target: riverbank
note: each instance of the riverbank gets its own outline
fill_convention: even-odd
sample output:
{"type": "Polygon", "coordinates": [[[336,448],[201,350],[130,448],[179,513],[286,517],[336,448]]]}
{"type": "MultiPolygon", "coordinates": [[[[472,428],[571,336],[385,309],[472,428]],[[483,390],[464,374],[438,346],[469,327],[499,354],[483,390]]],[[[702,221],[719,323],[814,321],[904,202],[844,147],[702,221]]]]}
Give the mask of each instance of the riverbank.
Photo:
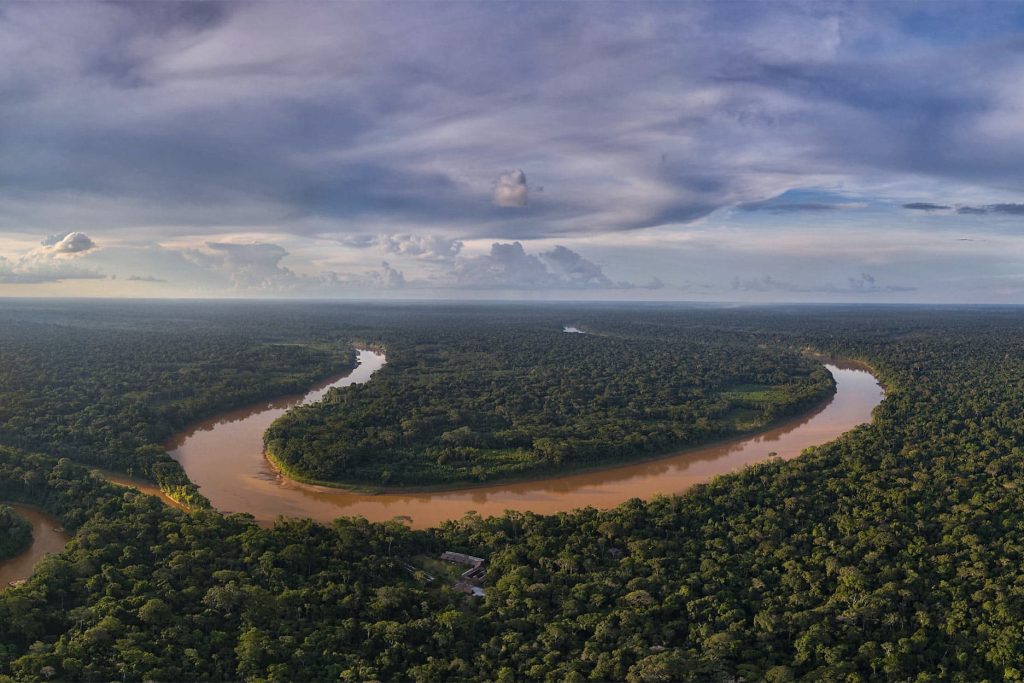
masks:
{"type": "Polygon", "coordinates": [[[91,471],[97,476],[113,484],[127,488],[133,489],[145,494],[161,498],[167,505],[188,511],[188,506],[175,499],[165,491],[155,484],[146,480],[107,470],[96,468],[91,471]]]}
{"type": "Polygon", "coordinates": [[[28,549],[32,541],[32,531],[31,524],[20,515],[13,508],[0,503],[0,561],[15,557],[28,549]]]}
{"type": "Polygon", "coordinates": [[[5,503],[32,525],[32,541],[28,549],[16,556],[0,562],[0,592],[30,577],[38,563],[48,555],[61,552],[71,538],[63,529],[60,521],[37,507],[16,503],[5,503]]]}
{"type": "MultiPolygon", "coordinates": [[[[459,481],[391,486],[374,484],[363,481],[322,480],[307,476],[284,462],[264,443],[264,457],[270,470],[282,480],[296,487],[321,493],[337,492],[364,495],[391,495],[466,491],[504,485],[525,484],[557,477],[585,474],[656,461],[683,455],[689,452],[745,438],[805,419],[827,405],[836,394],[834,376],[830,389],[821,393],[805,405],[796,407],[797,412],[787,412],[775,418],[747,429],[736,429],[707,438],[678,443],[664,450],[621,457],[614,457],[582,463],[563,464],[555,468],[537,468],[518,474],[493,477],[480,481],[459,481]]],[[[865,362],[852,359],[831,357],[826,362],[835,366],[862,369],[874,375],[873,369],[865,362]]],[[[805,354],[825,364],[826,355],[805,350],[805,354]]],[[[582,329],[566,326],[563,332],[586,334],[582,329]]]]}
{"type": "MultiPolygon", "coordinates": [[[[548,515],[587,506],[611,508],[629,499],[682,492],[694,485],[777,456],[784,459],[798,456],[805,448],[829,442],[859,424],[870,421],[872,412],[884,395],[875,378],[862,368],[844,369],[831,365],[827,366],[836,383],[836,392],[808,411],[783,418],[752,433],[722,439],[651,458],[558,473],[554,476],[515,482],[490,481],[454,490],[363,492],[294,481],[276,470],[264,455],[263,430],[285,407],[266,408],[250,415],[226,415],[184,433],[173,454],[217,510],[252,514],[260,525],[270,526],[281,516],[307,518],[326,523],[340,516],[362,516],[372,521],[386,521],[398,516],[411,517],[413,528],[425,528],[475,512],[485,515],[499,514],[509,509],[548,515]]],[[[369,351],[355,373],[343,380],[347,385],[368,380],[385,360],[369,351]]],[[[327,389],[303,397],[306,402],[321,396],[327,389]]]]}
{"type": "Polygon", "coordinates": [[[860,369],[873,375],[883,389],[888,392],[891,385],[886,381],[885,374],[865,357],[842,356],[822,352],[806,347],[802,352],[806,356],[816,360],[824,365],[831,364],[839,368],[860,369]]]}
{"type": "Polygon", "coordinates": [[[835,396],[836,388],[834,383],[831,391],[822,396],[799,413],[786,414],[750,429],[738,430],[705,439],[678,444],[660,452],[586,463],[562,465],[556,469],[536,470],[517,476],[499,477],[478,482],[444,483],[402,486],[378,486],[360,483],[350,483],[322,481],[306,477],[290,468],[265,448],[264,455],[270,468],[281,478],[294,486],[322,493],[340,492],[374,496],[427,493],[439,493],[468,491],[506,485],[527,484],[565,476],[582,475],[649,463],[681,456],[707,448],[731,443],[792,424],[798,424],[824,409],[835,396]]]}

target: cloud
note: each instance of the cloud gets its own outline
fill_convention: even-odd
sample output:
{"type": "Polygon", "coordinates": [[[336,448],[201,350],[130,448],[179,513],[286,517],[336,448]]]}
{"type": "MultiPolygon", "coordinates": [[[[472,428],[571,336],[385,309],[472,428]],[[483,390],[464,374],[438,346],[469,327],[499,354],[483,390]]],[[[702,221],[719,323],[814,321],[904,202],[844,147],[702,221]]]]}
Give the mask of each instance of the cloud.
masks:
{"type": "MultiPolygon", "coordinates": [[[[956,213],[963,215],[1009,215],[1013,216],[1024,215],[1024,203],[994,203],[980,206],[962,205],[956,205],[956,213]]],[[[906,209],[924,211],[929,212],[951,210],[952,206],[921,202],[914,202],[901,205],[906,209]]]]}
{"type": "Polygon", "coordinates": [[[1008,187],[1023,173],[1015,73],[1001,40],[1013,39],[1014,12],[1003,8],[969,20],[974,29],[958,39],[927,32],[910,9],[866,5],[809,10],[800,4],[692,3],[575,8],[538,3],[510,16],[500,6],[417,6],[402,14],[332,2],[305,6],[300,10],[276,3],[222,3],[145,11],[132,4],[17,4],[0,16],[0,82],[8,134],[0,158],[0,231],[28,218],[33,229],[51,229],[59,217],[89,206],[83,230],[134,231],[153,225],[147,239],[196,234],[198,225],[271,227],[304,237],[329,229],[423,234],[442,224],[464,239],[516,239],[611,232],[698,221],[724,206],[776,212],[831,212],[828,201],[759,207],[760,198],[819,181],[849,187],[938,179],[975,186],[1008,187]],[[545,177],[545,201],[530,203],[525,167],[545,177]],[[58,48],[45,33],[22,28],[45,25],[64,38],[58,48]],[[494,171],[505,163],[515,165],[494,184],[494,171]]]}
{"type": "Polygon", "coordinates": [[[770,201],[759,201],[738,204],[737,208],[743,211],[766,211],[782,213],[793,212],[802,212],[835,211],[844,207],[835,204],[815,203],[773,203],[770,201]]]}
{"type": "Polygon", "coordinates": [[[92,239],[84,233],[76,231],[51,235],[42,240],[41,245],[48,248],[48,250],[54,253],[67,254],[73,254],[82,253],[94,248],[96,246],[92,239]]]}
{"type": "Polygon", "coordinates": [[[30,256],[18,259],[10,259],[0,256],[0,283],[7,284],[36,284],[58,282],[69,280],[89,280],[102,279],[106,277],[103,273],[79,266],[71,262],[34,258],[30,256]]]}
{"type": "Polygon", "coordinates": [[[186,253],[197,263],[220,270],[229,276],[235,287],[241,289],[287,290],[294,288],[300,279],[293,271],[280,265],[282,260],[288,255],[288,251],[276,244],[260,243],[241,244],[237,243],[207,242],[206,245],[213,253],[194,251],[186,253]]]}
{"type": "MultiPolygon", "coordinates": [[[[857,235],[830,253],[828,266],[845,274],[876,267],[880,276],[899,272],[890,259],[901,258],[923,290],[987,271],[985,264],[928,260],[928,273],[891,234],[902,202],[922,213],[907,225],[920,252],[936,250],[935,230],[950,230],[949,217],[911,206],[916,198],[962,197],[961,214],[991,215],[991,224],[1020,215],[1011,207],[1024,172],[1024,137],[1018,44],[1023,9],[1011,3],[989,5],[984,13],[956,1],[928,11],[906,4],[719,3],[589,4],[533,3],[513,12],[493,3],[410,5],[405,12],[347,3],[157,3],[9,3],[0,14],[0,235],[61,233],[67,225],[103,239],[102,248],[47,253],[101,265],[104,272],[153,274],[179,286],[262,292],[316,290],[318,263],[350,263],[355,249],[374,250],[338,280],[366,282],[382,258],[407,275],[410,289],[429,276],[452,278],[469,245],[536,240],[565,244],[638,283],[652,277],[716,279],[721,272],[772,273],[805,284],[832,276],[797,263],[803,235],[791,225],[812,218],[824,232],[855,226],[857,235]],[[156,253],[134,264],[130,244],[196,244],[203,257],[156,253]],[[293,254],[230,254],[202,243],[240,243],[255,236],[293,254]],[[792,192],[801,188],[831,188],[868,201],[871,210],[857,213],[848,199],[792,192]],[[628,250],[671,235],[680,239],[633,264],[628,250]],[[757,225],[766,237],[755,254],[745,227],[757,225]],[[698,235],[719,246],[700,253],[691,238],[698,235]],[[874,260],[849,255],[869,246],[877,252],[874,260]],[[702,259],[710,253],[719,265],[714,274],[702,259]]],[[[529,280],[557,285],[588,277],[566,262],[531,252],[519,264],[529,280]]],[[[984,232],[981,218],[956,229],[984,232]]]]}
{"type": "Polygon", "coordinates": [[[990,213],[1013,215],[1024,215],[1024,204],[1018,203],[1001,203],[997,204],[993,204],[986,207],[990,213]]]}
{"type": "Polygon", "coordinates": [[[436,261],[450,261],[458,255],[464,246],[462,241],[434,234],[419,235],[411,234],[380,235],[379,242],[388,253],[436,261]]]}
{"type": "Polygon", "coordinates": [[[307,293],[317,293],[321,295],[342,294],[348,291],[359,290],[399,289],[406,286],[406,280],[404,274],[390,265],[387,261],[382,261],[379,270],[371,270],[353,274],[342,275],[332,271],[326,271],[316,275],[302,278],[307,293]]]}
{"type": "Polygon", "coordinates": [[[613,284],[605,275],[600,266],[584,258],[580,254],[562,246],[555,246],[552,250],[542,253],[540,257],[548,267],[551,273],[561,280],[571,283],[573,287],[609,287],[613,284]]]}
{"type": "Polygon", "coordinates": [[[552,249],[536,254],[529,254],[520,242],[496,243],[491,244],[490,253],[458,259],[450,273],[450,286],[473,289],[509,289],[522,290],[545,289],[626,289],[634,287],[629,283],[615,283],[606,276],[600,266],[588,260],[576,252],[563,246],[556,246],[552,249]]]}
{"type": "Polygon", "coordinates": [[[365,234],[330,236],[333,240],[347,247],[361,250],[379,246],[384,253],[427,261],[444,262],[453,260],[461,251],[464,245],[461,240],[433,233],[417,234],[409,233],[378,234],[365,234]]]}
{"type": "Polygon", "coordinates": [[[160,283],[167,282],[167,280],[150,275],[141,276],[137,275],[131,275],[124,279],[130,281],[141,282],[160,283]]]}
{"type": "Polygon", "coordinates": [[[388,262],[384,261],[381,265],[380,277],[382,286],[389,288],[400,288],[405,286],[406,282],[403,273],[393,268],[388,262]]]}
{"type": "MultiPolygon", "coordinates": [[[[1012,135],[982,124],[987,115],[1013,113],[1010,68],[996,46],[1006,16],[988,17],[992,46],[978,39],[952,43],[916,32],[908,12],[867,6],[810,12],[797,3],[738,9],[697,2],[575,11],[568,7],[532,6],[510,18],[500,7],[421,7],[401,14],[329,3],[295,9],[273,3],[216,3],[206,10],[143,12],[129,4],[65,7],[14,7],[0,19],[0,44],[6,44],[7,125],[26,134],[4,142],[9,158],[0,162],[8,197],[32,195],[39,215],[84,198],[104,200],[96,222],[129,231],[140,214],[183,235],[213,214],[218,225],[272,225],[288,218],[296,234],[307,230],[303,219],[333,221],[341,230],[389,215],[409,220],[408,231],[457,222],[459,235],[504,239],[578,232],[609,232],[674,222],[692,222],[722,207],[745,204],[824,175],[883,181],[890,176],[1019,177],[1012,135]],[[524,172],[512,169],[492,187],[494,169],[504,162],[539,170],[554,191],[527,213],[545,212],[543,227],[479,200],[490,193],[498,208],[526,206],[529,192],[524,172]],[[57,50],[43,33],[18,31],[31,25],[52,25],[65,39],[57,50]],[[988,169],[979,160],[1001,141],[1011,142],[988,169]],[[947,133],[941,154],[934,149],[934,133],[947,133]],[[791,47],[793,35],[816,36],[791,47]],[[874,39],[878,52],[857,48],[874,39]],[[506,54],[516,54],[517,67],[509,69],[506,54]],[[898,48],[913,44],[912,60],[898,48]],[[487,30],[500,21],[503,35],[487,30]]],[[[824,206],[804,202],[771,211],[829,211],[824,206]]]]}
{"type": "Polygon", "coordinates": [[[1010,216],[1024,215],[1024,203],[995,203],[979,206],[961,205],[957,207],[957,213],[965,215],[1012,215],[1010,216]]]}
{"type": "Polygon", "coordinates": [[[502,173],[496,182],[493,194],[493,204],[500,207],[525,207],[528,203],[528,188],[525,174],[521,169],[502,173]]]}
{"type": "Polygon", "coordinates": [[[734,277],[731,287],[734,291],[755,292],[778,292],[828,294],[870,294],[908,292],[915,291],[916,287],[892,285],[878,285],[875,277],[867,273],[862,273],[858,276],[847,278],[847,286],[843,287],[829,283],[820,285],[804,285],[778,280],[769,275],[751,278],[734,277]]]}
{"type": "Polygon", "coordinates": [[[378,244],[378,236],[370,234],[358,234],[354,235],[340,235],[334,238],[340,243],[345,246],[358,249],[368,248],[378,244]]]}
{"type": "Polygon", "coordinates": [[[910,210],[923,211],[929,212],[934,211],[940,211],[949,210],[953,207],[947,205],[943,205],[925,202],[912,202],[903,204],[902,208],[910,210]]]}
{"type": "Polygon", "coordinates": [[[515,289],[549,287],[553,278],[545,265],[537,256],[528,254],[520,242],[508,243],[493,243],[488,254],[465,258],[459,261],[452,273],[457,285],[484,288],[511,288],[515,289]]]}
{"type": "Polygon", "coordinates": [[[741,202],[734,207],[743,212],[799,213],[810,212],[830,212],[863,208],[867,205],[862,201],[857,201],[836,192],[811,187],[788,190],[771,198],[755,201],[741,202]]]}
{"type": "Polygon", "coordinates": [[[291,254],[280,245],[271,243],[240,243],[206,242],[206,250],[183,250],[183,255],[194,264],[225,276],[233,289],[240,292],[305,296],[325,296],[361,290],[385,288],[393,289],[405,286],[404,274],[386,262],[382,262],[380,269],[346,274],[340,274],[329,269],[310,274],[298,273],[283,265],[282,261],[291,254]]]}
{"type": "Polygon", "coordinates": [[[732,283],[732,289],[739,291],[754,291],[758,292],[781,291],[803,291],[805,288],[795,284],[776,280],[776,279],[769,275],[764,276],[742,279],[738,276],[734,276],[732,283]]]}
{"type": "Polygon", "coordinates": [[[863,273],[858,277],[849,277],[848,280],[850,291],[879,291],[876,286],[876,279],[871,274],[863,273]]]}
{"type": "Polygon", "coordinates": [[[0,255],[0,284],[38,284],[71,280],[102,279],[108,276],[100,271],[82,266],[78,261],[80,257],[95,248],[95,244],[86,234],[79,232],[69,232],[50,235],[43,239],[40,247],[14,255],[10,258],[0,255]]]}

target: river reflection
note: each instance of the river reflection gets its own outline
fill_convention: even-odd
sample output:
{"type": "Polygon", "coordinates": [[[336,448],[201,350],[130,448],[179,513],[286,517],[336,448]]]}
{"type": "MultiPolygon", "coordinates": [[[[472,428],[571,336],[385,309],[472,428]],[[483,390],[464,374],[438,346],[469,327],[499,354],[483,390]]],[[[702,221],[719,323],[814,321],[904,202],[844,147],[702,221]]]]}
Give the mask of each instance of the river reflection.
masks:
{"type": "Polygon", "coordinates": [[[687,450],[656,460],[533,481],[495,485],[446,492],[373,495],[299,484],[280,477],[263,457],[262,437],[269,424],[293,405],[320,400],[329,388],[364,382],[385,363],[384,355],[365,350],[359,352],[359,366],[349,375],[315,388],[304,396],[292,396],[230,413],[200,424],[174,438],[168,450],[217,509],[226,512],[249,512],[262,524],[272,523],[278,516],[307,517],[326,522],[343,515],[360,515],[376,522],[407,515],[415,528],[429,527],[474,511],[486,516],[499,514],[508,509],[548,514],[586,506],[609,508],[633,497],[648,498],[659,493],[676,493],[717,476],[769,458],[772,451],[784,458],[796,457],[807,446],[822,444],[871,419],[871,410],[881,402],[884,392],[874,377],[860,366],[832,361],[825,365],[836,379],[837,391],[831,401],[814,411],[764,432],[687,450]]]}

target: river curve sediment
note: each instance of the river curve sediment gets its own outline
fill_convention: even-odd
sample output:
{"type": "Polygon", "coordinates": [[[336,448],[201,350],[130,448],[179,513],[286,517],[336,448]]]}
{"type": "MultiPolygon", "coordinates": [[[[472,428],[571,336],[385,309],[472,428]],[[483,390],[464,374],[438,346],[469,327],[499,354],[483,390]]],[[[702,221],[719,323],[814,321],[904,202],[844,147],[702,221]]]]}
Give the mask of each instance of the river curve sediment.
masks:
{"type": "Polygon", "coordinates": [[[430,527],[473,511],[485,515],[500,514],[508,509],[548,514],[589,506],[607,509],[632,498],[677,493],[715,477],[773,457],[793,458],[809,446],[824,444],[869,419],[885,393],[876,378],[861,365],[832,360],[824,364],[836,380],[836,394],[822,406],[760,432],[739,436],[707,445],[688,448],[660,458],[534,480],[479,486],[468,489],[409,493],[364,493],[292,482],[275,470],[263,455],[263,435],[269,424],[292,406],[321,399],[330,388],[365,382],[387,361],[382,353],[365,349],[359,351],[359,365],[346,376],[318,386],[303,396],[291,396],[226,413],[197,424],[173,438],[167,448],[214,507],[223,512],[250,512],[260,524],[269,525],[279,517],[307,517],[326,523],[340,516],[359,515],[376,522],[407,516],[414,528],[430,527]]]}

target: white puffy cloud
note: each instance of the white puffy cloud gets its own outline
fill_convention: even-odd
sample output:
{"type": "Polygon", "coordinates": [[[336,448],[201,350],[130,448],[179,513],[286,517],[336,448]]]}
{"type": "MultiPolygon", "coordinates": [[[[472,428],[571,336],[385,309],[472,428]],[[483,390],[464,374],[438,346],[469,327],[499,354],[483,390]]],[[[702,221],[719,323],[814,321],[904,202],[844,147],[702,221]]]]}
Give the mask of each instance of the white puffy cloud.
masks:
{"type": "Polygon", "coordinates": [[[306,293],[314,293],[324,295],[341,294],[347,291],[358,290],[398,289],[406,286],[406,281],[403,273],[390,265],[387,261],[382,261],[379,269],[354,273],[342,274],[332,271],[325,271],[312,276],[300,277],[306,293]]]}
{"type": "Polygon", "coordinates": [[[366,289],[391,289],[406,286],[404,274],[385,261],[378,270],[340,274],[330,269],[309,274],[297,273],[281,263],[290,253],[278,244],[257,242],[251,243],[206,242],[206,250],[192,249],[181,252],[189,261],[226,278],[235,291],[262,294],[286,294],[312,296],[325,296],[366,289]]]}
{"type": "Polygon", "coordinates": [[[381,262],[381,270],[379,274],[382,286],[389,288],[400,288],[405,286],[406,282],[403,273],[392,267],[387,261],[381,262]]]}
{"type": "Polygon", "coordinates": [[[210,251],[189,250],[184,254],[194,262],[208,268],[220,271],[229,277],[235,288],[244,290],[249,289],[257,289],[277,291],[285,291],[293,288],[299,282],[296,274],[288,268],[281,266],[281,262],[288,254],[287,250],[275,244],[261,243],[241,243],[207,242],[206,246],[210,251]]]}
{"type": "Polygon", "coordinates": [[[98,270],[82,266],[78,257],[95,248],[95,243],[85,234],[78,231],[51,235],[43,239],[40,247],[6,257],[0,254],[0,284],[36,284],[86,279],[102,279],[108,276],[98,270]]]}
{"type": "Polygon", "coordinates": [[[82,253],[88,251],[96,246],[92,239],[83,232],[74,231],[72,232],[53,234],[42,240],[41,244],[53,253],[66,254],[73,254],[82,253]]]}
{"type": "Polygon", "coordinates": [[[463,241],[433,234],[396,234],[394,235],[381,235],[379,242],[387,252],[403,256],[411,256],[427,260],[444,261],[449,261],[455,258],[463,248],[463,241]]]}
{"type": "Polygon", "coordinates": [[[70,280],[95,279],[102,279],[106,277],[102,272],[82,267],[72,262],[50,259],[43,259],[29,255],[21,258],[11,259],[0,256],[0,284],[37,284],[70,280]]]}
{"type": "Polygon", "coordinates": [[[347,247],[359,249],[368,248],[374,246],[378,243],[378,236],[370,234],[356,234],[354,235],[340,235],[335,238],[339,243],[347,247]]]}
{"type": "Polygon", "coordinates": [[[519,241],[509,243],[492,243],[490,253],[458,259],[450,272],[451,286],[470,289],[506,289],[521,290],[544,289],[628,289],[636,287],[630,283],[616,283],[607,277],[600,266],[574,251],[563,246],[556,246],[552,249],[535,254],[528,253],[519,241]]]}
{"type": "Polygon", "coordinates": [[[586,287],[611,287],[612,283],[603,272],[600,266],[584,258],[578,253],[560,245],[540,255],[541,259],[546,263],[553,274],[560,279],[570,282],[575,286],[586,287]]]}
{"type": "Polygon", "coordinates": [[[500,207],[525,207],[528,203],[528,188],[525,173],[521,170],[513,170],[501,174],[496,182],[493,194],[493,203],[500,207]]]}
{"type": "Polygon", "coordinates": [[[527,254],[520,241],[511,243],[493,243],[488,254],[461,259],[452,272],[457,285],[478,288],[534,288],[548,286],[553,278],[544,263],[536,256],[527,254]]]}

